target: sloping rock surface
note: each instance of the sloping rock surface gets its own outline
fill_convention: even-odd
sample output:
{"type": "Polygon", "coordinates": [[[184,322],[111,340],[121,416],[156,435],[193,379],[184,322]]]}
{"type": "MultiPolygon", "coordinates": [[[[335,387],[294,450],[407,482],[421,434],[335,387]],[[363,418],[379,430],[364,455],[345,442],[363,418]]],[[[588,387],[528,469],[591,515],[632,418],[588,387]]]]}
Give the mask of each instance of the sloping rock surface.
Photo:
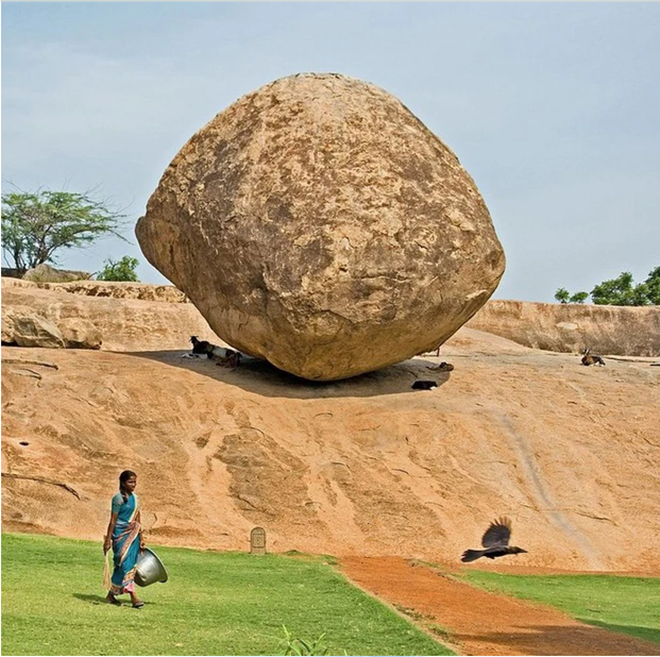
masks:
{"type": "Polygon", "coordinates": [[[242,352],[265,358],[281,369],[311,380],[339,380],[395,363],[443,343],[488,300],[504,272],[504,255],[485,204],[474,183],[451,150],[431,132],[397,99],[374,85],[336,74],[303,74],[280,79],[245,96],[217,116],[187,142],[168,167],[135,230],[145,257],[191,299],[217,335],[242,352]]]}
{"type": "Polygon", "coordinates": [[[418,358],[343,382],[315,384],[281,373],[264,362],[247,359],[236,371],[218,367],[211,361],[182,359],[180,351],[136,354],[15,348],[2,350],[2,521],[4,530],[46,532],[101,541],[120,470],[135,469],[150,543],[247,551],[251,528],[265,527],[269,551],[296,550],[335,554],[394,555],[457,563],[463,549],[477,546],[488,520],[507,514],[514,520],[514,542],[530,551],[514,560],[520,567],[660,572],[656,524],[660,513],[660,443],[660,369],[643,362],[611,361],[606,368],[583,368],[577,356],[536,351],[465,327],[443,346],[440,358],[418,358]],[[435,379],[440,387],[430,391],[412,391],[415,379],[435,379]],[[450,374],[432,369],[442,360],[456,366],[450,374]]]}
{"type": "Polygon", "coordinates": [[[44,321],[54,326],[63,341],[62,334],[66,334],[69,347],[100,348],[111,351],[145,351],[165,349],[190,349],[190,335],[222,345],[221,341],[210,329],[207,323],[192,304],[181,302],[184,298],[181,292],[170,286],[103,284],[53,284],[50,288],[20,280],[2,278],[2,343],[27,344],[18,336],[14,327],[16,318],[26,316],[41,318],[33,321],[44,321]],[[166,299],[163,301],[146,301],[141,299],[166,299]]]}
{"type": "Polygon", "coordinates": [[[492,333],[533,348],[558,352],[582,352],[587,346],[595,353],[627,356],[660,357],[660,306],[632,307],[578,304],[550,304],[502,300],[491,300],[470,320],[468,327],[492,333]]]}
{"type": "Polygon", "coordinates": [[[22,280],[33,282],[66,282],[90,279],[93,275],[88,272],[80,271],[56,269],[45,263],[43,263],[31,269],[30,269],[23,275],[22,280]]]}

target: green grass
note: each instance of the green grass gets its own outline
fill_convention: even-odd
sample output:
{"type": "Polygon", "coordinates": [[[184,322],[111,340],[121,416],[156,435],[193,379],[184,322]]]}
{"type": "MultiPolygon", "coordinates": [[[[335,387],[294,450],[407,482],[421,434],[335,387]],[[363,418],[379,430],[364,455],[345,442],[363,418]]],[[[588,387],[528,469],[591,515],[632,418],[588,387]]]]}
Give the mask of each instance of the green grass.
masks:
{"type": "Polygon", "coordinates": [[[660,578],[627,577],[604,575],[569,575],[533,576],[510,575],[479,571],[470,571],[461,575],[468,581],[483,588],[556,607],[566,612],[577,620],[609,630],[624,633],[660,644],[660,578]]]}
{"type": "Polygon", "coordinates": [[[35,535],[2,534],[2,654],[43,655],[271,655],[284,654],[288,647],[283,625],[292,636],[313,645],[323,634],[322,645],[330,655],[443,655],[454,654],[386,606],[349,584],[324,558],[208,552],[160,547],[155,548],[168,570],[170,581],[137,590],[147,604],[139,611],[126,604],[120,608],[104,603],[102,584],[103,562],[101,544],[35,535]]]}

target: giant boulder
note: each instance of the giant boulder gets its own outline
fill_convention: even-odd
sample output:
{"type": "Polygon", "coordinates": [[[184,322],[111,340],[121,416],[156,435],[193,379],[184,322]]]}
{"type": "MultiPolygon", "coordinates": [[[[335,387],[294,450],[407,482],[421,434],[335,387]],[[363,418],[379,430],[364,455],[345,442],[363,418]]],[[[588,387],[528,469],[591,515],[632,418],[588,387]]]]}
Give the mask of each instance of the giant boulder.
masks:
{"type": "Polygon", "coordinates": [[[190,138],[165,171],[135,231],[145,257],[188,296],[220,337],[243,352],[264,358],[281,369],[311,380],[338,380],[389,365],[438,346],[459,329],[492,295],[503,273],[505,260],[486,206],[473,181],[454,154],[394,96],[371,84],[336,74],[302,74],[280,79],[239,99],[190,138]]]}

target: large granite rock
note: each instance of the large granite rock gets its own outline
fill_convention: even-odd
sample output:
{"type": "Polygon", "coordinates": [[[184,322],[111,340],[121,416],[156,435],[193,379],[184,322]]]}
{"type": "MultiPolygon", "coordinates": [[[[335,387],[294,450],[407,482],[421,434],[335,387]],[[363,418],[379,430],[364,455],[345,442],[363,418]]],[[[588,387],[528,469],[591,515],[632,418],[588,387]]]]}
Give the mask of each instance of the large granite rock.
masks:
{"type": "Polygon", "coordinates": [[[488,300],[504,272],[505,259],[485,204],[474,183],[454,154],[396,98],[373,85],[336,74],[302,74],[281,79],[245,96],[217,116],[187,142],[168,167],[135,230],[145,257],[190,298],[218,335],[241,351],[265,358],[282,369],[311,380],[338,380],[395,363],[442,344],[488,300]]]}

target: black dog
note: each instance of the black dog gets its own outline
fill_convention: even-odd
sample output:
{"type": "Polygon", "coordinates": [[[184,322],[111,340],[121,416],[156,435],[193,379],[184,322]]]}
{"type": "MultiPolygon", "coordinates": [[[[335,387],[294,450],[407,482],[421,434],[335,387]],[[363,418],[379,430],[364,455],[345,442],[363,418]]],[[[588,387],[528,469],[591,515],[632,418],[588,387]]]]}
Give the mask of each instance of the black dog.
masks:
{"type": "Polygon", "coordinates": [[[203,340],[198,340],[197,336],[191,336],[190,341],[193,345],[192,352],[193,354],[197,354],[199,355],[204,354],[208,355],[209,352],[213,350],[214,345],[207,341],[203,340]]]}
{"type": "Polygon", "coordinates": [[[416,390],[429,390],[438,386],[437,382],[432,380],[418,380],[413,383],[411,387],[416,390]]]}

